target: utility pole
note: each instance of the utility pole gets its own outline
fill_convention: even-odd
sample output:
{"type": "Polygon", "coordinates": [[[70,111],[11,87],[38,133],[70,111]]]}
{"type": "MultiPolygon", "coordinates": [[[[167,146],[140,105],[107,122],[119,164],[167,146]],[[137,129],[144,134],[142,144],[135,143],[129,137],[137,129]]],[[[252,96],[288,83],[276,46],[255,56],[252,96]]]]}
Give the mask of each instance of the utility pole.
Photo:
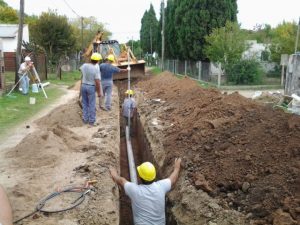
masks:
{"type": "Polygon", "coordinates": [[[83,22],[84,18],[82,16],[81,19],[81,49],[83,52],[83,45],[84,47],[83,40],[83,22]]]}
{"type": "Polygon", "coordinates": [[[164,59],[165,55],[164,57],[165,51],[165,35],[164,37],[165,33],[164,35],[165,25],[165,13],[164,0],[162,0],[161,6],[162,10],[162,32],[161,30],[162,38],[162,53],[161,57],[162,63],[162,70],[164,70],[164,59]]]}
{"type": "Polygon", "coordinates": [[[22,51],[21,47],[22,47],[23,32],[24,16],[24,0],[20,0],[19,20],[18,33],[18,39],[16,55],[16,60],[15,77],[15,84],[17,83],[19,79],[18,74],[18,70],[20,66],[21,62],[21,57],[22,51]]]}
{"type": "Polygon", "coordinates": [[[151,55],[152,53],[152,27],[150,25],[150,41],[151,51],[151,55]]]}
{"type": "Polygon", "coordinates": [[[295,47],[295,55],[297,53],[298,45],[299,37],[300,23],[300,18],[299,16],[298,26],[296,38],[295,47]]]}
{"type": "Polygon", "coordinates": [[[134,48],[133,43],[133,35],[131,39],[132,48],[132,50],[131,48],[133,55],[134,53],[134,51],[133,46],[134,48]]]}

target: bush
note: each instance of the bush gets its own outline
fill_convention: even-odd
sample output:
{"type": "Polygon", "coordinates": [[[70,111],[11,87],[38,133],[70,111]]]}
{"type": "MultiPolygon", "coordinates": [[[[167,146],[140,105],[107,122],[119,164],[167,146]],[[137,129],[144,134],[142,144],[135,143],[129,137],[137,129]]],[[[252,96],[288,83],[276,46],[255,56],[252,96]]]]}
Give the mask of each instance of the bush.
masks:
{"type": "Polygon", "coordinates": [[[268,77],[280,78],[281,76],[281,67],[278,63],[274,68],[274,69],[270,71],[265,75],[268,77]]]}
{"type": "Polygon", "coordinates": [[[262,80],[263,72],[263,70],[260,64],[255,60],[250,59],[252,60],[241,60],[238,62],[232,65],[228,65],[225,67],[226,75],[227,73],[228,82],[232,82],[235,84],[261,84],[262,80]]]}

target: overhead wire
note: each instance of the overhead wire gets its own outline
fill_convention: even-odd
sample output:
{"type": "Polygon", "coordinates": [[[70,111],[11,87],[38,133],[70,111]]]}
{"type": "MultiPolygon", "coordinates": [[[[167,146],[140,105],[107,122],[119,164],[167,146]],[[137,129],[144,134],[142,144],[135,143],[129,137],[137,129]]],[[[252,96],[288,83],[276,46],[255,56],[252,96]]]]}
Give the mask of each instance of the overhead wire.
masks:
{"type": "Polygon", "coordinates": [[[81,17],[69,4],[66,0],[63,0],[64,2],[71,11],[76,15],[81,18],[81,17]]]}

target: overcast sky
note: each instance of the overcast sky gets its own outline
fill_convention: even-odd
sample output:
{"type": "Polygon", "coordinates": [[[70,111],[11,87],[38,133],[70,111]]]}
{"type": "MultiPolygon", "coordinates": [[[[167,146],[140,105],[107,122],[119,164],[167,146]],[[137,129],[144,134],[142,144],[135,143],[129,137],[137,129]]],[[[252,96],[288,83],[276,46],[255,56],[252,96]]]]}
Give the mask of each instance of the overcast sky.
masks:
{"type": "MultiPolygon", "coordinates": [[[[63,14],[69,17],[76,17],[76,14],[69,8],[65,2],[66,1],[77,14],[84,17],[94,16],[108,28],[113,34],[113,39],[117,39],[121,42],[125,42],[132,38],[136,40],[139,39],[139,31],[141,24],[141,19],[145,11],[150,8],[150,3],[152,3],[157,14],[159,13],[161,0],[116,0],[112,1],[106,0],[104,1],[98,0],[43,0],[39,1],[35,0],[25,0],[25,12],[30,15],[33,14],[38,15],[42,12],[51,9],[57,10],[58,14],[63,14]]],[[[252,29],[257,24],[269,24],[273,27],[284,20],[287,21],[297,21],[300,16],[300,0],[237,0],[238,4],[238,20],[241,24],[243,28],[252,29]]],[[[14,8],[19,9],[19,0],[3,0],[14,8]]]]}

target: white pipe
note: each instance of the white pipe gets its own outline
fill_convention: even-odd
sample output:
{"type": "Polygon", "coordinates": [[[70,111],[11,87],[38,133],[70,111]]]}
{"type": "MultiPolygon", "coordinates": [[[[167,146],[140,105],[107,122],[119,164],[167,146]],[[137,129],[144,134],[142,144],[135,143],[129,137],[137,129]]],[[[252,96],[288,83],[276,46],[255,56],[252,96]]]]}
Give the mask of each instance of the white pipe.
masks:
{"type": "Polygon", "coordinates": [[[127,154],[128,158],[129,166],[130,179],[132,183],[138,184],[137,179],[137,177],[135,163],[132,148],[130,137],[129,129],[127,125],[126,127],[126,138],[127,150],[127,154]]]}

